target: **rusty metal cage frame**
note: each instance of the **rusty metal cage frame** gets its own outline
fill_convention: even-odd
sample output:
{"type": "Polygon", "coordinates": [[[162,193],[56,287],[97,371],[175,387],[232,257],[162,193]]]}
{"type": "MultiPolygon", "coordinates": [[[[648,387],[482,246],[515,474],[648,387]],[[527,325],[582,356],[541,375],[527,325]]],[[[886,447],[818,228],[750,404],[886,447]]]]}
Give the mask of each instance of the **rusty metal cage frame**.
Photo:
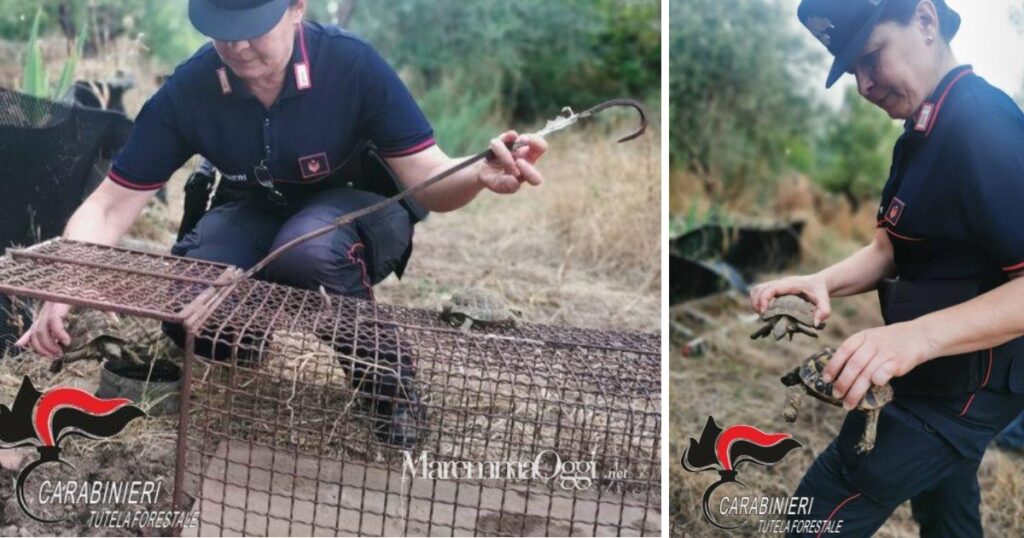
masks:
{"type": "Polygon", "coordinates": [[[0,260],[0,293],[125,313],[183,326],[185,355],[175,468],[174,508],[184,509],[190,500],[201,509],[199,533],[279,534],[500,534],[631,535],[660,534],[660,338],[656,335],[527,324],[502,324],[468,331],[452,327],[434,312],[391,306],[238,277],[242,271],[226,265],[58,239],[10,252],[0,260]],[[561,487],[556,480],[455,481],[449,484],[415,478],[392,484],[409,452],[427,452],[468,461],[535,462],[549,474],[563,461],[590,461],[594,475],[588,488],[561,487]],[[378,406],[407,404],[411,394],[422,395],[423,417],[412,421],[418,442],[403,448],[374,434],[390,428],[378,406]],[[202,510],[220,487],[219,519],[202,519],[202,510]],[[228,356],[213,360],[197,354],[197,345],[209,352],[226,349],[228,356]],[[358,506],[344,505],[346,492],[359,492],[358,506]],[[274,499],[291,499],[285,512],[274,509],[274,499]],[[230,511],[242,512],[242,526],[233,526],[230,511]],[[295,496],[312,482],[312,499],[295,496]],[[297,430],[313,442],[296,441],[297,430]],[[291,498],[276,491],[290,485],[291,498]],[[354,517],[356,528],[340,526],[354,517]],[[243,480],[232,468],[245,468],[243,480]],[[280,471],[279,458],[292,472],[280,471]],[[266,432],[255,426],[270,423],[266,432]]]}

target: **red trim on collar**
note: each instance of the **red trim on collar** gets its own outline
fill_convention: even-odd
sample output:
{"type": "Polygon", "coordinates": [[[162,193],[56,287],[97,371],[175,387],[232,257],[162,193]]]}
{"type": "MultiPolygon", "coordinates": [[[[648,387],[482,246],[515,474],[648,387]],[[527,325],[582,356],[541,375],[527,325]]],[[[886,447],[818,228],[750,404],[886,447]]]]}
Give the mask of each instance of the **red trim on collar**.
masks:
{"type": "Polygon", "coordinates": [[[928,102],[923,103],[917,114],[915,114],[915,131],[924,132],[926,138],[933,129],[942,106],[949,93],[956,84],[965,76],[974,73],[973,69],[965,69],[953,78],[946,87],[939,99],[936,103],[928,102]]]}
{"type": "Polygon", "coordinates": [[[216,68],[216,72],[221,89],[223,95],[228,95],[232,93],[232,89],[229,78],[227,74],[227,67],[221,67],[217,69],[216,68]]]}
{"type": "Polygon", "coordinates": [[[294,71],[296,88],[301,91],[307,90],[312,88],[312,84],[311,69],[304,34],[304,26],[301,21],[298,26],[300,52],[303,61],[294,65],[294,71]]]}

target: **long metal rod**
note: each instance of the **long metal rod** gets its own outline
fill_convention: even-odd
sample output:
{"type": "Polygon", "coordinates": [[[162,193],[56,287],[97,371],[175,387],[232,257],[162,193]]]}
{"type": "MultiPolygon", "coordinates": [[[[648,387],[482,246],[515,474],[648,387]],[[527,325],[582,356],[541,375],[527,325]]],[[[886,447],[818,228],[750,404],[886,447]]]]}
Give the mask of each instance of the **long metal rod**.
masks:
{"type": "MultiPolygon", "coordinates": [[[[489,149],[473,156],[450,168],[422,182],[391,197],[336,219],[333,223],[296,238],[279,247],[243,274],[240,278],[249,278],[265,268],[286,251],[298,244],[320,236],[403,199],[416,194],[444,179],[472,165],[481,160],[495,157],[493,151],[489,149]]],[[[633,132],[619,139],[619,143],[635,139],[645,132],[647,124],[645,108],[639,102],[631,99],[620,98],[607,101],[599,104],[578,114],[570,114],[548,122],[547,126],[536,134],[543,137],[576,123],[580,120],[589,118],[602,111],[614,107],[632,107],[640,114],[640,127],[633,132]]],[[[508,145],[509,149],[513,151],[523,146],[522,142],[508,145]]]]}

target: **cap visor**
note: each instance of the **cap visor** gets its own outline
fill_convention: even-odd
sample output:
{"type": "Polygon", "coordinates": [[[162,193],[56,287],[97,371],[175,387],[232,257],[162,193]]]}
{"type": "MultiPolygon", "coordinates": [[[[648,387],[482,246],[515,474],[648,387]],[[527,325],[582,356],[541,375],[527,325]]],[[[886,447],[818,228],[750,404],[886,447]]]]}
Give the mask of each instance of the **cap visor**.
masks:
{"type": "Polygon", "coordinates": [[[835,57],[826,82],[826,88],[831,88],[842,75],[847,72],[860,55],[866,43],[878,22],[885,7],[889,0],[882,0],[866,23],[862,27],[839,53],[835,57]]]}
{"type": "Polygon", "coordinates": [[[289,0],[273,0],[259,7],[248,9],[226,9],[215,5],[208,0],[189,0],[189,17],[195,28],[203,34],[214,39],[224,41],[241,41],[255,38],[268,33],[281,19],[289,6],[289,0]]]}

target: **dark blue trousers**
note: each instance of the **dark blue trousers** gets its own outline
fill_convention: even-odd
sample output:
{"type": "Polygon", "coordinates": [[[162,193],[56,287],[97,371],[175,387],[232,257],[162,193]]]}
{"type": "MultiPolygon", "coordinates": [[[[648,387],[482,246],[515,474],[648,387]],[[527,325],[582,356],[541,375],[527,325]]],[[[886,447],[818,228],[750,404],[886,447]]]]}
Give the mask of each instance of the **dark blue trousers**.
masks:
{"type": "MultiPolygon", "coordinates": [[[[894,403],[883,408],[879,422],[875,448],[868,454],[857,454],[854,448],[860,438],[865,421],[864,413],[856,411],[849,413],[838,436],[815,461],[800,483],[795,496],[813,497],[812,514],[793,517],[793,519],[842,521],[839,537],[866,537],[874,534],[900,504],[910,499],[914,518],[921,525],[921,537],[981,537],[980,495],[976,472],[981,461],[964,457],[932,428],[908,411],[894,403]]],[[[812,534],[790,534],[790,536],[816,536],[812,534]]]]}
{"type": "MultiPolygon", "coordinates": [[[[357,221],[293,247],[269,265],[257,278],[306,289],[317,289],[322,285],[329,293],[372,299],[372,287],[400,267],[411,247],[413,229],[407,211],[398,204],[392,204],[357,221]]],[[[239,197],[212,208],[184,238],[172,248],[172,254],[197,259],[230,264],[243,269],[252,267],[277,247],[295,238],[331,223],[339,217],[384,199],[377,194],[346,188],[333,188],[298,201],[295,208],[276,207],[262,196],[239,197]]],[[[341,353],[387,364],[399,373],[397,377],[374,372],[366,373],[361,366],[354,366],[353,383],[386,396],[392,395],[414,375],[415,361],[406,350],[403,354],[379,342],[397,342],[397,334],[387,338],[373,338],[373,331],[365,331],[367,342],[332,342],[341,353]]],[[[213,346],[208,339],[200,338],[195,341],[195,353],[201,356],[221,360],[230,357],[231,348],[226,341],[213,346]]],[[[181,347],[186,335],[180,325],[164,323],[164,332],[181,347]]],[[[393,332],[395,328],[381,326],[377,332],[393,332]]],[[[266,338],[261,333],[241,338],[266,338]]],[[[239,357],[251,361],[257,357],[239,357]]]]}
{"type": "MultiPolygon", "coordinates": [[[[258,277],[267,280],[301,288],[316,289],[321,285],[330,293],[372,299],[372,287],[396,269],[412,242],[412,229],[407,212],[397,203],[327,234],[295,246],[268,266],[258,277]]],[[[299,203],[297,208],[287,210],[276,207],[260,196],[255,196],[229,201],[210,210],[199,222],[171,251],[175,255],[229,264],[245,269],[250,268],[277,247],[293,239],[330,223],[339,217],[380,201],[383,197],[368,192],[344,188],[336,188],[321,192],[299,203]]]]}

